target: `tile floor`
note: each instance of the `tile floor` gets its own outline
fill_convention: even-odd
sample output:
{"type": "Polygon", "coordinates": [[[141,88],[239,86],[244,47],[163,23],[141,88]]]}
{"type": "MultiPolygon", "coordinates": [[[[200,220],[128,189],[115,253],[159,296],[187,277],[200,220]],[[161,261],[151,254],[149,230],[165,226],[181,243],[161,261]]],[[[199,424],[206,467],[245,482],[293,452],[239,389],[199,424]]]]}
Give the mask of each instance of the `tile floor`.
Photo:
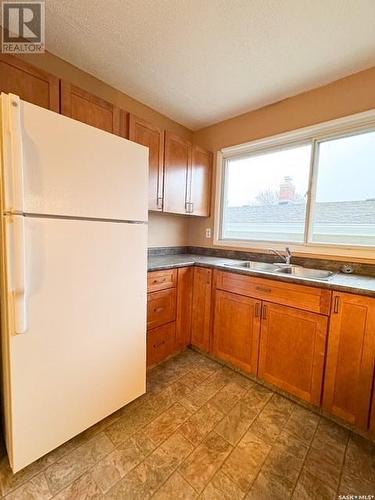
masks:
{"type": "Polygon", "coordinates": [[[150,371],[148,375],[148,393],[15,475],[11,473],[4,452],[0,464],[0,493],[6,499],[83,499],[96,498],[177,500],[198,498],[207,500],[266,499],[334,499],[339,494],[375,495],[375,445],[236,373],[193,351],[189,350],[150,371]]]}

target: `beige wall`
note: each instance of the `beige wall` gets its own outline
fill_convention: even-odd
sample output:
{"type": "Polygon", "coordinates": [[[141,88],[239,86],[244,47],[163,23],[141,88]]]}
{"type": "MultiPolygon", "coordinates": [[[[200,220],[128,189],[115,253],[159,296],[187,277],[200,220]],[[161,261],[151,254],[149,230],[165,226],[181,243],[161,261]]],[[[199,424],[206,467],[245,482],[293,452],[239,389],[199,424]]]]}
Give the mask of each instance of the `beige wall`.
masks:
{"type": "MultiPolygon", "coordinates": [[[[129,112],[133,113],[142,118],[149,121],[162,129],[169,130],[189,140],[192,140],[193,133],[188,129],[112,87],[74,66],[51,54],[47,53],[42,55],[36,55],[24,56],[21,58],[37,67],[68,81],[91,93],[108,101],[129,112]]],[[[173,216],[165,214],[157,214],[150,213],[149,220],[149,246],[176,246],[188,244],[188,237],[189,223],[185,216],[173,216]]]]}
{"type": "Polygon", "coordinates": [[[149,213],[149,231],[148,235],[149,239],[148,246],[151,247],[176,246],[184,246],[189,245],[189,220],[187,216],[182,216],[150,212],[149,213]]]}
{"type": "MultiPolygon", "coordinates": [[[[336,81],[330,84],[295,96],[266,107],[244,114],[203,129],[194,133],[194,141],[215,152],[222,148],[277,134],[375,108],[375,67],[336,81]]],[[[200,246],[213,246],[212,239],[205,239],[205,229],[210,226],[213,230],[214,221],[212,216],[210,219],[192,220],[190,224],[190,244],[200,246]]],[[[212,213],[214,213],[214,199],[213,201],[212,213]]]]}

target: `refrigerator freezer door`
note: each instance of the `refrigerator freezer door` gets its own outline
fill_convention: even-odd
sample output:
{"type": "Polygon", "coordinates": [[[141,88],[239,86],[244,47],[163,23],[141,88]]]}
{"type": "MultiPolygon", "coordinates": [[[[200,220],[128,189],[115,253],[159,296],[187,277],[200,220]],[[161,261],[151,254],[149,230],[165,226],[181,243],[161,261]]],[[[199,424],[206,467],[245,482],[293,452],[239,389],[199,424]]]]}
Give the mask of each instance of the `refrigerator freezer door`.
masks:
{"type": "Polygon", "coordinates": [[[2,94],[2,131],[4,147],[5,212],[66,216],[71,217],[96,218],[138,221],[147,221],[148,178],[148,149],[135,143],[26,102],[20,100],[15,96],[2,94]]]}
{"type": "Polygon", "coordinates": [[[146,342],[146,281],[147,225],[109,222],[24,217],[25,260],[24,265],[26,328],[23,334],[15,334],[14,291],[14,276],[17,272],[18,263],[12,248],[19,226],[15,220],[21,216],[5,216],[8,268],[8,286],[7,303],[8,331],[6,335],[4,358],[7,379],[5,384],[6,440],[12,468],[16,472],[141,395],[145,392],[146,342]]]}

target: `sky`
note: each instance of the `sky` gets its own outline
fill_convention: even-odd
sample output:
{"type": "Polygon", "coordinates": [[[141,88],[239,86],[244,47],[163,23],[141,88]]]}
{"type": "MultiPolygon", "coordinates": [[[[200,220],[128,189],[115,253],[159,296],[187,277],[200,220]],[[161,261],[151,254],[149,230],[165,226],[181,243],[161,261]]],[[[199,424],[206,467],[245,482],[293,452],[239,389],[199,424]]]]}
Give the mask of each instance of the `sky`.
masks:
{"type": "MultiPolygon", "coordinates": [[[[320,143],[317,191],[317,201],[337,201],[364,200],[370,198],[375,198],[375,132],[371,132],[344,138],[327,141],[320,143]]],[[[311,145],[305,145],[290,149],[229,161],[227,175],[228,182],[227,191],[227,206],[239,206],[255,202],[255,198],[259,192],[269,189],[279,192],[279,187],[285,176],[292,177],[297,193],[304,195],[308,188],[308,182],[310,163],[311,145]]]]}

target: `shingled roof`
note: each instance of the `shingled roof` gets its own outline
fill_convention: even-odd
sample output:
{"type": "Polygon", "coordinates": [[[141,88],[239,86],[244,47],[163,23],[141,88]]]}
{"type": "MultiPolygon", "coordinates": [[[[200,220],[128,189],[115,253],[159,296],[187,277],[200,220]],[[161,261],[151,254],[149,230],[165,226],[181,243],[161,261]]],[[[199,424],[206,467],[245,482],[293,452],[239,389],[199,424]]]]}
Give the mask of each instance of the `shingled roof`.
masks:
{"type": "MultiPolygon", "coordinates": [[[[236,207],[227,207],[225,215],[225,219],[227,223],[241,223],[259,223],[263,222],[280,223],[303,223],[305,219],[305,213],[306,207],[304,203],[287,203],[289,204],[266,205],[262,206],[252,205],[247,205],[236,207]]],[[[335,224],[375,224],[375,199],[370,200],[334,202],[319,202],[315,203],[314,218],[314,223],[335,224]]]]}

